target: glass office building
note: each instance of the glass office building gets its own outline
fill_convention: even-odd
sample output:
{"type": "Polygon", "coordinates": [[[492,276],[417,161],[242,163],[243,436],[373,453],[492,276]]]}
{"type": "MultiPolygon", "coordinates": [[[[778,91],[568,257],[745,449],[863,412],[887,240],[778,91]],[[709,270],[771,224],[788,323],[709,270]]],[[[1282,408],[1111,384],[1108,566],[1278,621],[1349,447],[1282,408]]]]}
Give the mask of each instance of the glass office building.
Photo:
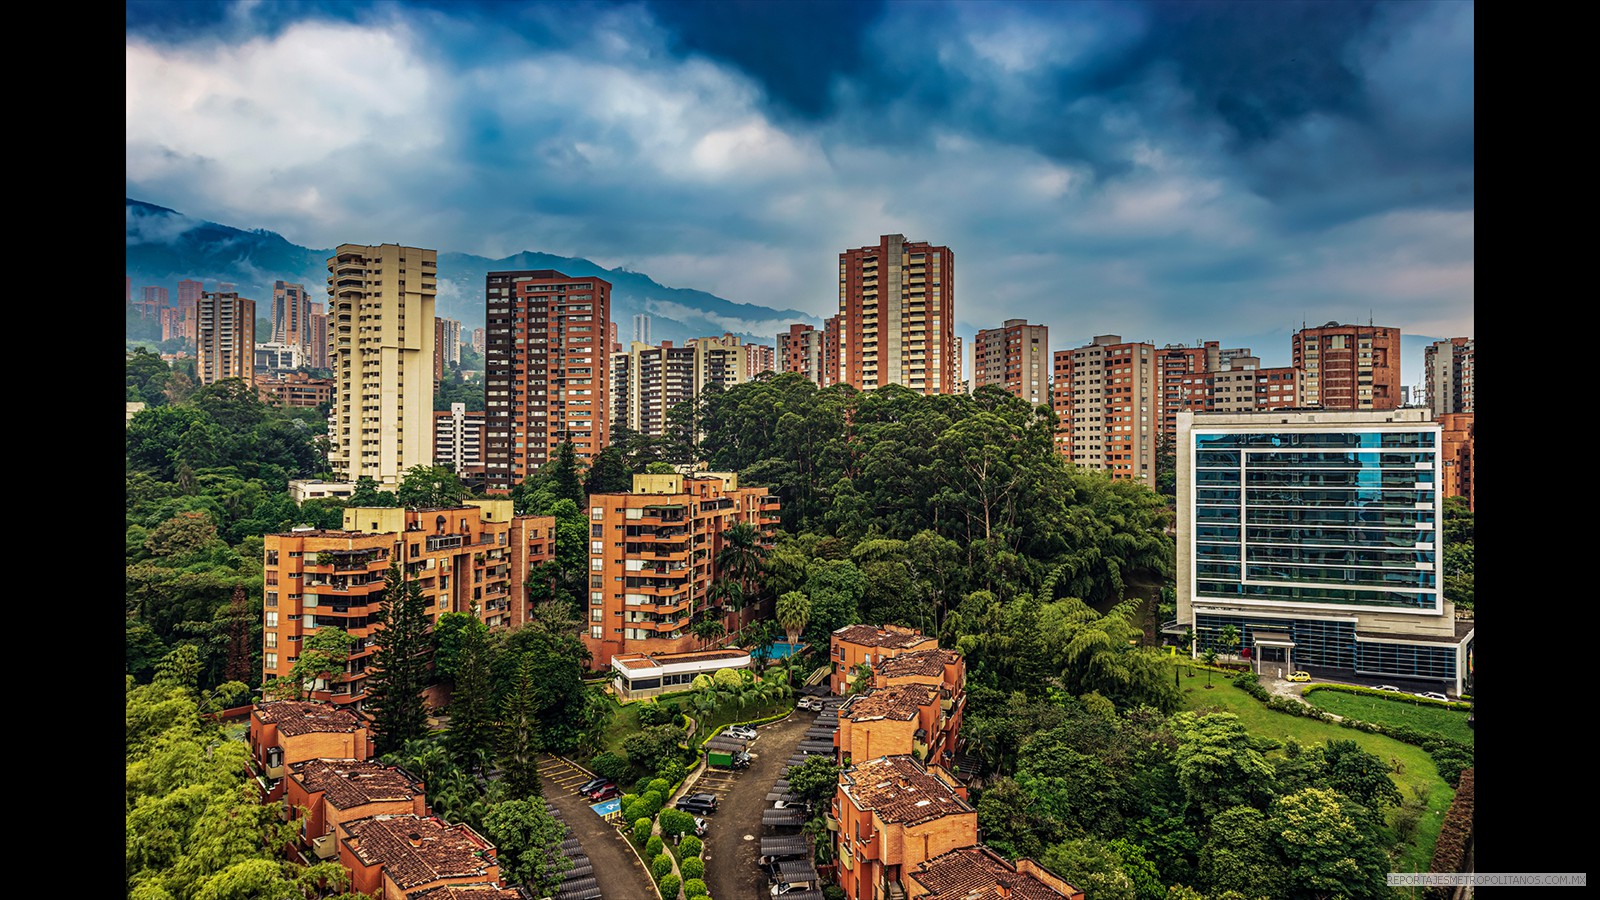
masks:
{"type": "Polygon", "coordinates": [[[1259,662],[1442,682],[1459,694],[1471,633],[1471,622],[1459,623],[1442,593],[1442,516],[1440,428],[1423,409],[1370,412],[1281,411],[1241,414],[1179,414],[1179,624],[1194,628],[1199,648],[1222,649],[1221,630],[1233,624],[1242,639],[1238,649],[1259,662]]]}

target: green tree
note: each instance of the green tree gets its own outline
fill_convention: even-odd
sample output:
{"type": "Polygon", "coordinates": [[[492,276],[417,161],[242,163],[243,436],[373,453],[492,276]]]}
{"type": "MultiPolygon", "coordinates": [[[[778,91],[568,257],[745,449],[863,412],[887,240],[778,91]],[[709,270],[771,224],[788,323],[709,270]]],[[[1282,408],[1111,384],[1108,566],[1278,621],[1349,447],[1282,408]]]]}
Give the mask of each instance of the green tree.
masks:
{"type": "Polygon", "coordinates": [[[441,466],[419,466],[407,469],[395,493],[397,504],[407,508],[441,508],[459,505],[460,501],[470,496],[471,492],[454,472],[441,466]]]}
{"type": "Polygon", "coordinates": [[[1250,806],[1235,806],[1223,810],[1211,819],[1207,836],[1200,852],[1198,872],[1204,887],[1213,895],[1232,891],[1245,898],[1273,898],[1284,896],[1282,861],[1278,856],[1263,812],[1250,806]]]}
{"type": "Polygon", "coordinates": [[[504,880],[508,883],[530,885],[535,896],[550,896],[571,866],[571,860],[560,852],[561,845],[569,833],[567,826],[551,815],[541,800],[512,799],[496,804],[484,817],[485,834],[496,846],[504,880]]]}
{"type": "Polygon", "coordinates": [[[632,490],[632,473],[623,451],[616,446],[617,437],[613,435],[613,445],[608,447],[599,454],[589,469],[583,486],[585,494],[628,492],[632,490]]]}
{"type": "Polygon", "coordinates": [[[1238,627],[1232,624],[1228,624],[1221,629],[1219,635],[1220,641],[1224,650],[1233,655],[1237,656],[1237,651],[1241,644],[1241,635],[1238,627]]]}
{"type": "Polygon", "coordinates": [[[409,742],[427,734],[427,711],[421,694],[426,687],[428,657],[431,646],[425,609],[425,600],[417,583],[404,575],[397,562],[391,564],[372,639],[375,649],[372,659],[373,671],[368,675],[366,707],[371,711],[379,748],[395,750],[409,742]]]}
{"type": "Polygon", "coordinates": [[[820,806],[833,796],[838,784],[839,767],[832,759],[825,756],[816,755],[808,757],[801,765],[790,766],[786,770],[790,792],[814,807],[820,806]]]}
{"type": "Polygon", "coordinates": [[[1193,802],[1208,815],[1239,804],[1263,807],[1273,794],[1274,769],[1253,741],[1238,716],[1230,713],[1211,713],[1203,715],[1183,711],[1172,718],[1172,728],[1179,741],[1174,755],[1180,784],[1193,802]]]}
{"type": "Polygon", "coordinates": [[[1402,795],[1389,774],[1388,764],[1380,757],[1361,748],[1355,741],[1335,739],[1327,742],[1321,749],[1324,786],[1336,790],[1370,810],[1379,811],[1386,807],[1401,804],[1402,795]]]}
{"type": "Polygon", "coordinates": [[[462,633],[461,651],[450,708],[449,746],[456,759],[469,769],[477,768],[479,761],[490,757],[496,743],[495,724],[497,719],[493,678],[493,651],[488,639],[487,628],[477,618],[477,609],[474,603],[470,613],[471,623],[462,633]]]}
{"type": "Polygon", "coordinates": [[[355,639],[344,630],[335,626],[323,626],[302,640],[298,659],[291,668],[289,676],[273,684],[272,692],[275,697],[295,699],[302,699],[308,691],[326,691],[331,689],[333,683],[343,677],[355,639]]]}
{"type": "Polygon", "coordinates": [[[568,440],[560,443],[554,456],[548,464],[548,476],[552,485],[552,491],[557,499],[571,500],[579,509],[587,506],[587,497],[584,492],[582,475],[572,442],[568,440]]]}
{"type": "Polygon", "coordinates": [[[1048,870],[1097,900],[1140,900],[1135,880],[1126,872],[1122,859],[1108,844],[1093,837],[1086,836],[1067,840],[1048,848],[1038,861],[1048,870]]]}
{"type": "Polygon", "coordinates": [[[538,757],[543,748],[537,712],[539,708],[539,669],[533,653],[523,653],[518,660],[515,678],[502,706],[497,748],[497,762],[502,781],[511,797],[519,799],[539,796],[542,790],[537,769],[538,757]]]}
{"type": "Polygon", "coordinates": [[[1282,860],[1286,890],[1280,895],[1295,900],[1332,897],[1373,898],[1392,896],[1384,877],[1389,868],[1388,859],[1375,837],[1375,828],[1361,809],[1334,790],[1309,788],[1274,800],[1267,816],[1267,828],[1282,860]]]}
{"type": "Polygon", "coordinates": [[[777,620],[785,631],[787,642],[792,646],[797,645],[810,620],[811,608],[810,599],[800,591],[796,590],[787,592],[778,597],[776,607],[777,620]]]}

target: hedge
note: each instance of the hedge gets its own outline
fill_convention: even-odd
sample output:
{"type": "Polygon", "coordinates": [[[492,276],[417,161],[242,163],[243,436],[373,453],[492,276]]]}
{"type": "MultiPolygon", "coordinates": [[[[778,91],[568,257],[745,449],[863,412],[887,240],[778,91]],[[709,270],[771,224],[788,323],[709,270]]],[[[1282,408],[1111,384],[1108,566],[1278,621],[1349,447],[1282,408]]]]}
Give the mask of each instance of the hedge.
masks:
{"type": "Polygon", "coordinates": [[[642,844],[646,842],[651,835],[653,824],[651,819],[647,818],[640,818],[635,821],[633,827],[633,834],[635,843],[642,844]]]}
{"type": "Polygon", "coordinates": [[[698,857],[690,857],[680,861],[679,866],[680,874],[686,879],[699,879],[703,878],[705,867],[704,861],[698,857]]]}
{"type": "MultiPolygon", "coordinates": [[[[1460,774],[1458,789],[1452,802],[1446,813],[1438,838],[1429,871],[1436,873],[1456,873],[1462,871],[1465,860],[1467,844],[1471,840],[1474,811],[1474,769],[1468,768],[1460,774]]],[[[1450,893],[1440,888],[1430,887],[1427,892],[1428,897],[1439,896],[1448,897],[1450,893]]]]}
{"type": "Polygon", "coordinates": [[[660,835],[652,834],[648,839],[644,848],[644,852],[647,857],[653,858],[661,854],[664,848],[664,841],[660,835]]]}
{"type": "Polygon", "coordinates": [[[681,881],[678,875],[669,874],[659,880],[659,889],[664,900],[674,900],[678,897],[681,881]]]}
{"type": "Polygon", "coordinates": [[[684,838],[678,847],[680,857],[698,857],[702,851],[702,842],[698,836],[690,835],[684,838]]]}
{"type": "Polygon", "coordinates": [[[1328,691],[1375,696],[1397,702],[1401,701],[1436,706],[1465,711],[1469,711],[1473,708],[1470,702],[1440,701],[1404,693],[1399,693],[1358,686],[1319,683],[1306,686],[1304,690],[1305,695],[1318,691],[1328,691]]]}
{"type": "Polygon", "coordinates": [[[705,883],[702,879],[691,878],[683,882],[684,895],[688,898],[703,897],[708,896],[709,892],[705,883]]]}
{"type": "Polygon", "coordinates": [[[658,882],[665,876],[669,874],[673,871],[674,863],[670,855],[663,852],[654,857],[651,863],[651,870],[658,882]]]}

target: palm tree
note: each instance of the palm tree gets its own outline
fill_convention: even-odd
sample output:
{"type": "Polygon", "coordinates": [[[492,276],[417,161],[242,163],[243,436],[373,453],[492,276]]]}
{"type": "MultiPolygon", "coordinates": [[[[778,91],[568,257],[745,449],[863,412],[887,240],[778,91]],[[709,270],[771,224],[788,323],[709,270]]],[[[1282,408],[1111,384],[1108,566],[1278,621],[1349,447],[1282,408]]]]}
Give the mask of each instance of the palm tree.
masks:
{"type": "Polygon", "coordinates": [[[707,649],[711,642],[725,635],[726,630],[721,620],[707,616],[702,618],[691,626],[690,632],[702,641],[702,649],[707,649]]]}
{"type": "Polygon", "coordinates": [[[1202,655],[1203,660],[1207,666],[1207,682],[1206,687],[1209,689],[1211,685],[1212,668],[1215,664],[1218,654],[1216,650],[1208,648],[1202,655]]]}
{"type": "Polygon", "coordinates": [[[789,591],[778,598],[776,608],[777,621],[784,628],[788,643],[792,646],[798,643],[809,622],[811,614],[811,603],[809,597],[800,591],[789,591]]]}
{"type": "Polygon", "coordinates": [[[741,588],[740,606],[735,608],[741,610],[744,597],[759,597],[759,588],[755,583],[762,571],[767,551],[760,543],[760,535],[752,524],[745,522],[737,522],[722,533],[722,546],[715,556],[718,570],[726,576],[735,579],[741,588]]]}
{"type": "Polygon", "coordinates": [[[1222,644],[1231,654],[1237,656],[1237,649],[1241,643],[1241,637],[1239,629],[1234,624],[1228,624],[1221,629],[1219,637],[1222,644]]]}

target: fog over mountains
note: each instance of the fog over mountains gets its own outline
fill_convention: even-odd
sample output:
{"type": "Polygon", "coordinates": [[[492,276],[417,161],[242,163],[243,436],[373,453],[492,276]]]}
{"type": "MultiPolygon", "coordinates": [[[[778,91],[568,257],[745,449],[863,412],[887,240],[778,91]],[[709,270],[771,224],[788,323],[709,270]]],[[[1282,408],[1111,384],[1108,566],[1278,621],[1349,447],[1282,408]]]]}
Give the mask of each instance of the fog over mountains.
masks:
{"type": "MultiPolygon", "coordinates": [[[[460,321],[467,332],[485,325],[484,283],[488,271],[524,269],[554,269],[573,277],[599,276],[613,284],[611,318],[618,323],[618,339],[625,344],[631,339],[632,315],[645,312],[651,316],[651,340],[679,342],[696,337],[734,333],[749,341],[773,345],[777,334],[796,321],[821,326],[821,318],[799,311],[731,301],[704,291],[663,286],[644,273],[605,268],[586,259],[560,256],[529,250],[499,260],[461,253],[419,242],[391,241],[438,250],[438,290],[435,315],[460,321]]],[[[271,231],[243,229],[193,218],[174,210],[126,198],[126,274],[131,278],[135,299],[145,285],[166,287],[175,300],[178,281],[188,278],[203,281],[206,290],[214,290],[220,281],[234,284],[241,295],[258,302],[258,318],[267,318],[274,281],[299,282],[315,298],[324,295],[327,275],[326,263],[334,248],[304,248],[271,231]]]]}

